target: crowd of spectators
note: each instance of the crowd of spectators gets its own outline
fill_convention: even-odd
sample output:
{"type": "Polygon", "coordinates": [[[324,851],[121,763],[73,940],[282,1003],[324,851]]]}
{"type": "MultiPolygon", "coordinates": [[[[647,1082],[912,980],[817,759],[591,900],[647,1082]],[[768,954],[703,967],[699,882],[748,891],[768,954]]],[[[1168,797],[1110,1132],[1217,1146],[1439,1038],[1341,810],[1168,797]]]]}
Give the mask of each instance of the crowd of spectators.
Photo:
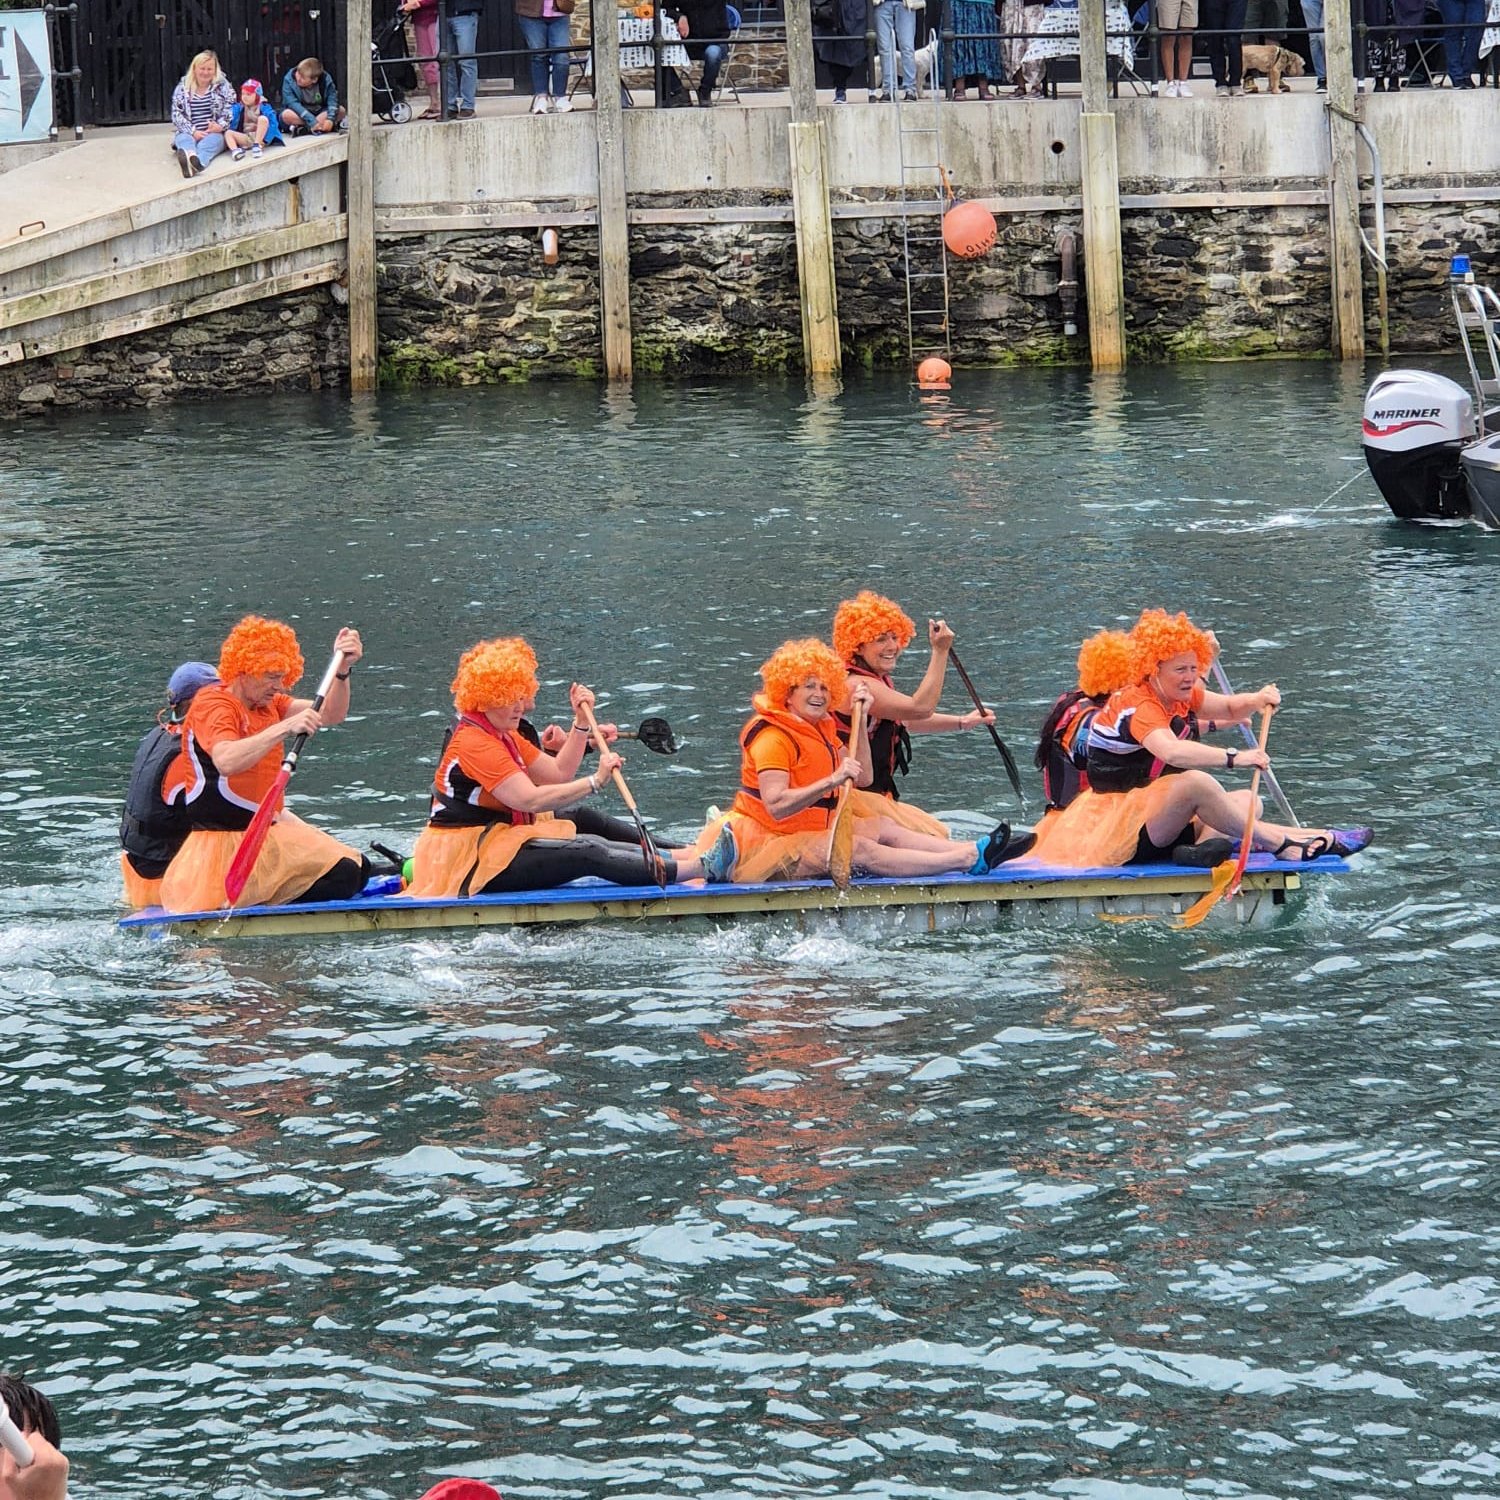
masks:
{"type": "MultiPolygon", "coordinates": [[[[1077,0],[799,0],[810,5],[820,84],[832,88],[834,104],[847,103],[851,84],[866,84],[870,102],[915,99],[938,78],[954,101],[991,100],[1004,88],[1019,97],[1037,97],[1058,76],[1051,59],[1077,57],[1077,0]]],[[[1325,0],[1139,0],[1133,14],[1124,0],[1091,0],[1105,6],[1114,74],[1166,98],[1192,95],[1195,60],[1212,76],[1196,85],[1224,96],[1257,91],[1252,76],[1265,75],[1271,92],[1288,92],[1287,78],[1309,74],[1318,92],[1326,89],[1325,0]]],[[[399,11],[411,28],[409,76],[427,91],[426,119],[465,119],[476,113],[479,26],[488,6],[510,3],[525,48],[535,114],[571,111],[570,66],[588,50],[573,39],[571,21],[577,0],[400,0],[399,11]]],[[[210,49],[195,55],[172,97],[173,146],[183,177],[196,177],[221,153],[255,158],[292,136],[346,130],[348,121],[332,76],[317,58],[305,58],[284,74],[277,101],[267,101],[259,81],[248,77],[236,90],[210,49]]],[[[1374,92],[1424,86],[1479,87],[1485,66],[1500,87],[1500,51],[1486,27],[1487,0],[1353,0],[1355,78],[1372,80],[1374,92]]],[[[673,65],[660,69],[657,104],[711,106],[741,18],[726,0],[661,0],[677,64],[687,58],[687,84],[673,65]]]]}

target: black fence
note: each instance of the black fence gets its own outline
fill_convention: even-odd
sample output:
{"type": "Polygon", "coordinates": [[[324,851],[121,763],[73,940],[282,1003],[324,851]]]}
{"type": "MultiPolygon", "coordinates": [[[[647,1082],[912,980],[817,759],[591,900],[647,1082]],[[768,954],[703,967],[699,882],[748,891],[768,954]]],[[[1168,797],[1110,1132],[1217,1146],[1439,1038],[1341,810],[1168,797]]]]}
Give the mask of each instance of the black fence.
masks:
{"type": "MultiPolygon", "coordinates": [[[[327,66],[342,94],[346,89],[344,0],[79,0],[76,64],[81,70],[80,124],[111,125],[168,120],[172,93],[194,55],[205,48],[215,50],[227,75],[236,83],[251,75],[261,80],[269,99],[276,99],[284,72],[304,57],[317,56],[327,66]]],[[[479,51],[501,53],[520,46],[511,5],[490,4],[480,23],[479,51]]],[[[480,74],[486,78],[513,78],[526,70],[525,58],[504,57],[480,62],[480,74]]],[[[375,0],[374,24],[376,31],[396,13],[395,0],[375,0]]]]}

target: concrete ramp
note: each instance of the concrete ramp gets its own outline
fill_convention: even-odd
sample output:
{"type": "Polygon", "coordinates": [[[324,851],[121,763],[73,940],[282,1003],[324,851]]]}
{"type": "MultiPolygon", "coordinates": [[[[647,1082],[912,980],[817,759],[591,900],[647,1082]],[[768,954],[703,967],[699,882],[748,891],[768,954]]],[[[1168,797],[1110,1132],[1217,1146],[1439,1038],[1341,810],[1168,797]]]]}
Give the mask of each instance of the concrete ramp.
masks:
{"type": "Polygon", "coordinates": [[[164,125],[106,133],[0,176],[0,365],[11,365],[340,279],[346,270],[347,221],[341,206],[347,141],[338,135],[274,147],[259,161],[218,158],[202,176],[183,180],[164,125]]]}

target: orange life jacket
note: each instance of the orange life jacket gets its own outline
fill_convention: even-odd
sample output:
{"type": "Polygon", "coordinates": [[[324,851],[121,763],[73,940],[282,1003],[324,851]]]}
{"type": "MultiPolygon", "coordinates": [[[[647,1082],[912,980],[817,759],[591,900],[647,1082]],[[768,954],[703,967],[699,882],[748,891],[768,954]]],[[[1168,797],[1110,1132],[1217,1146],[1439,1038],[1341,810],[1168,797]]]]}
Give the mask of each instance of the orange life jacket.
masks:
{"type": "Polygon", "coordinates": [[[772,816],[761,799],[756,768],[749,750],[761,733],[778,733],[791,744],[793,754],[788,780],[792,789],[805,788],[827,777],[841,764],[846,752],[840,742],[837,725],[831,714],[814,725],[787,710],[773,708],[761,693],[753,701],[756,713],[741,730],[742,782],[733,802],[733,811],[750,818],[773,833],[782,834],[823,830],[829,828],[838,802],[832,791],[798,813],[779,819],[772,816]]]}

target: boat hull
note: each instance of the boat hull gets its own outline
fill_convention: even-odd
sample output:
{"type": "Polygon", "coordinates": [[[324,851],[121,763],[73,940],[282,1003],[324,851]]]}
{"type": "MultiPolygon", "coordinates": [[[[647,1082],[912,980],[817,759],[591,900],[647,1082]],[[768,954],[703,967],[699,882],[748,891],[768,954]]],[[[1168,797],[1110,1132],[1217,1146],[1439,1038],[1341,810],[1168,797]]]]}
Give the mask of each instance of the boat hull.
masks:
{"type": "MultiPolygon", "coordinates": [[[[121,919],[122,929],[150,934],[218,938],[267,937],[571,924],[606,921],[684,921],[782,917],[806,926],[823,919],[843,921],[856,912],[878,912],[881,925],[928,931],[994,922],[1004,913],[1024,913],[1066,920],[1097,915],[1173,914],[1184,910],[1210,887],[1212,871],[1160,865],[1084,871],[1003,867],[990,875],[862,880],[841,893],[825,880],[754,885],[621,887],[590,880],[550,890],[450,900],[417,900],[399,895],[365,895],[348,901],[175,914],[152,908],[121,919]]],[[[1334,857],[1294,866],[1255,856],[1236,899],[1220,903],[1213,916],[1222,922],[1262,925],[1275,919],[1306,874],[1343,874],[1349,866],[1334,857]]]]}

